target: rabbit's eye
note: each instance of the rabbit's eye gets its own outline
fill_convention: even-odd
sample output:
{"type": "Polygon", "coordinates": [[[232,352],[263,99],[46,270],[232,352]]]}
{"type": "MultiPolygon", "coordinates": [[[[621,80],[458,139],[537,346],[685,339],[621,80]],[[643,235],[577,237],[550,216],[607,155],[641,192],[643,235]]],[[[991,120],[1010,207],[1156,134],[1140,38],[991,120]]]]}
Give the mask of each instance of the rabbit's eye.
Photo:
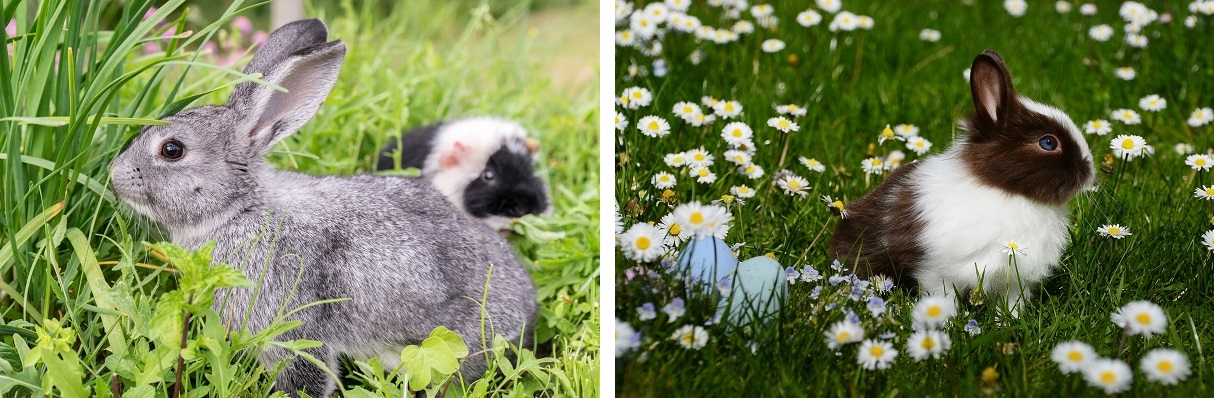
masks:
{"type": "Polygon", "coordinates": [[[1047,135],[1040,138],[1038,142],[1039,147],[1046,151],[1054,151],[1058,149],[1058,142],[1057,138],[1051,135],[1047,135]]]}
{"type": "Polygon", "coordinates": [[[495,180],[496,176],[495,172],[491,169],[486,169],[481,173],[481,178],[486,181],[490,181],[495,180]]]}
{"type": "Polygon", "coordinates": [[[170,139],[161,144],[159,155],[169,160],[178,160],[184,155],[185,151],[184,145],[175,139],[170,139]]]}

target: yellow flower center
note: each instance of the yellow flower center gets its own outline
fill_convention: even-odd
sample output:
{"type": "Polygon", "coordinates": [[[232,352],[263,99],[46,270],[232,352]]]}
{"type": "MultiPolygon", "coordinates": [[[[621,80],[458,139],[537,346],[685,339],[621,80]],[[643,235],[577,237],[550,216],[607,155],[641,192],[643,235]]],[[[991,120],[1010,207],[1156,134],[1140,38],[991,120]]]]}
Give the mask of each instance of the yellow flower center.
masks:
{"type": "Polygon", "coordinates": [[[1157,364],[1157,369],[1164,373],[1173,373],[1174,367],[1172,363],[1168,361],[1162,361],[1157,364]]]}
{"type": "Polygon", "coordinates": [[[639,91],[634,91],[632,95],[633,98],[640,99],[644,97],[643,92],[639,91]]]}
{"type": "Polygon", "coordinates": [[[1132,139],[1128,139],[1123,140],[1123,143],[1121,144],[1122,148],[1128,150],[1134,148],[1134,143],[1132,139]]]}
{"type": "Polygon", "coordinates": [[[669,226],[669,233],[670,235],[677,236],[681,234],[681,226],[676,223],[669,226]]]}
{"type": "Polygon", "coordinates": [[[691,333],[686,333],[683,337],[683,342],[688,345],[692,345],[695,341],[695,336],[691,333]]]}
{"type": "Polygon", "coordinates": [[[626,95],[619,97],[620,102],[621,102],[626,105],[627,104],[629,103],[629,97],[626,95]]]}
{"type": "Polygon", "coordinates": [[[1111,234],[1118,234],[1121,232],[1120,228],[1112,227],[1108,229],[1108,233],[1111,234]]]}
{"type": "Polygon", "coordinates": [[[641,236],[636,239],[635,243],[636,247],[640,250],[647,250],[650,246],[651,243],[649,237],[641,236]]]}
{"type": "Polygon", "coordinates": [[[733,136],[739,138],[743,136],[743,131],[739,128],[735,128],[732,133],[733,136]]]}
{"type": "Polygon", "coordinates": [[[790,104],[787,109],[791,112],[795,112],[795,111],[799,110],[798,106],[794,104],[790,104]]]}
{"type": "Polygon", "coordinates": [[[695,212],[694,214],[693,212],[689,218],[690,223],[698,225],[704,223],[704,218],[703,214],[699,212],[695,212]]]}
{"type": "Polygon", "coordinates": [[[1100,381],[1105,384],[1110,384],[1114,383],[1117,379],[1116,374],[1111,371],[1105,371],[1100,373],[1100,381]]]}
{"type": "Polygon", "coordinates": [[[1123,112],[1123,118],[1127,119],[1131,119],[1132,117],[1132,113],[1128,112],[1123,112]]]}
{"type": "Polygon", "coordinates": [[[735,155],[734,159],[736,160],[734,161],[741,163],[745,162],[746,158],[742,155],[735,155]]]}
{"type": "Polygon", "coordinates": [[[1207,163],[1205,159],[1200,157],[1195,159],[1194,163],[1199,166],[1203,166],[1207,163]]]}
{"type": "Polygon", "coordinates": [[[878,159],[874,159],[871,163],[872,166],[877,167],[882,166],[883,164],[882,160],[878,159]]]}
{"type": "Polygon", "coordinates": [[[920,148],[924,147],[924,145],[923,141],[917,141],[913,144],[917,147],[921,147],[920,148]]]}
{"type": "Polygon", "coordinates": [[[702,168],[697,172],[698,176],[703,177],[705,177],[709,175],[709,170],[706,169],[706,168],[702,168]]]}
{"type": "Polygon", "coordinates": [[[704,161],[705,159],[705,155],[700,153],[696,153],[698,154],[693,155],[693,159],[694,159],[697,161],[704,161]]]}
{"type": "Polygon", "coordinates": [[[685,159],[682,157],[681,156],[673,158],[673,163],[680,164],[685,162],[685,159]]]}
{"type": "Polygon", "coordinates": [[[933,338],[929,337],[925,337],[922,341],[921,343],[921,347],[925,349],[929,350],[934,348],[936,344],[933,338]]]}
{"type": "Polygon", "coordinates": [[[647,125],[648,129],[655,131],[659,130],[660,126],[658,122],[656,121],[652,121],[647,125]]]}
{"type": "Polygon", "coordinates": [[[1207,188],[1205,189],[1205,193],[1210,196],[1214,196],[1214,187],[1210,187],[1212,188],[1207,188]]]}
{"type": "Polygon", "coordinates": [[[1093,121],[1092,127],[1098,129],[1102,127],[1102,123],[1098,121],[1094,122],[1093,121]]]}
{"type": "Polygon", "coordinates": [[[738,189],[738,193],[744,195],[750,192],[750,189],[745,187],[743,187],[738,189]]]}
{"type": "Polygon", "coordinates": [[[851,338],[851,334],[849,332],[843,331],[845,332],[840,332],[837,336],[837,342],[841,343],[845,342],[851,338]]]}
{"type": "Polygon", "coordinates": [[[1021,246],[1014,242],[1010,242],[1006,245],[1011,249],[1019,249],[1020,247],[1021,246]]]}
{"type": "Polygon", "coordinates": [[[734,110],[734,106],[730,103],[726,103],[723,108],[726,112],[733,112],[734,110]]]}
{"type": "Polygon", "coordinates": [[[1067,356],[1067,359],[1073,362],[1077,362],[1081,361],[1085,358],[1084,357],[1082,353],[1078,351],[1070,351],[1067,356]]]}
{"type": "Polygon", "coordinates": [[[694,110],[689,106],[684,106],[683,111],[685,113],[690,113],[694,110]]]}
{"type": "Polygon", "coordinates": [[[748,166],[745,168],[745,172],[748,174],[752,174],[756,172],[757,171],[755,167],[753,166],[748,166]]]}
{"type": "Polygon", "coordinates": [[[790,180],[787,184],[789,190],[794,191],[799,191],[801,187],[801,185],[798,181],[794,180],[790,180]]]}
{"type": "Polygon", "coordinates": [[[871,356],[875,357],[879,357],[883,355],[884,351],[883,347],[879,345],[875,345],[871,347],[870,352],[871,356]]]}
{"type": "Polygon", "coordinates": [[[844,206],[843,202],[839,201],[834,201],[831,205],[840,210],[844,210],[844,206]]]}
{"type": "Polygon", "coordinates": [[[806,162],[811,166],[815,166],[819,165],[819,162],[813,159],[809,160],[806,162]]]}
{"type": "Polygon", "coordinates": [[[784,119],[780,119],[777,123],[778,126],[782,128],[786,128],[790,127],[790,121],[784,119]]]}
{"type": "Polygon", "coordinates": [[[1138,323],[1143,324],[1149,324],[1151,321],[1151,316],[1144,312],[1143,313],[1139,313],[1135,318],[1138,323]]]}
{"type": "Polygon", "coordinates": [[[942,310],[940,307],[936,306],[929,306],[926,312],[929,317],[933,317],[934,318],[939,316],[942,314],[942,310]]]}

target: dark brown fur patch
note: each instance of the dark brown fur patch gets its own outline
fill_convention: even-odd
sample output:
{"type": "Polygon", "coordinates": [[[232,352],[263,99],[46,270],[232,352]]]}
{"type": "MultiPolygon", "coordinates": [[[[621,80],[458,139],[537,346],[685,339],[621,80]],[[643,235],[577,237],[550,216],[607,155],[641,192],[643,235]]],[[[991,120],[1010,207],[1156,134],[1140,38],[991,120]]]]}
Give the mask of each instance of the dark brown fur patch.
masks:
{"type": "Polygon", "coordinates": [[[860,277],[866,279],[878,274],[891,277],[898,286],[911,287],[916,285],[912,269],[924,257],[924,250],[917,240],[925,224],[913,207],[917,199],[914,191],[913,172],[919,164],[915,162],[907,164],[893,171],[887,179],[870,193],[847,206],[847,217],[841,220],[833,236],[832,250],[836,258],[860,277]]]}

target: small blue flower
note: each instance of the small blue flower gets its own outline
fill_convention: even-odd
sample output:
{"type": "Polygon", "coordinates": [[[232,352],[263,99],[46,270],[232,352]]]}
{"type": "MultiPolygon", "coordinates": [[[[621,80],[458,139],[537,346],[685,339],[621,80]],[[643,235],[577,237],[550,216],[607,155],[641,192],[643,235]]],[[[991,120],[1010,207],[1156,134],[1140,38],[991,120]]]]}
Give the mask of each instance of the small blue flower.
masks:
{"type": "Polygon", "coordinates": [[[800,272],[795,268],[790,266],[785,269],[786,274],[789,284],[793,284],[800,276],[800,272]]]}
{"type": "Polygon", "coordinates": [[[820,296],[822,286],[818,285],[820,286],[815,286],[815,287],[811,293],[810,299],[817,300],[820,296]]]}
{"type": "Polygon", "coordinates": [[[639,315],[639,320],[644,321],[651,320],[656,318],[656,312],[654,304],[650,302],[646,302],[636,309],[639,315]]]}
{"type": "Polygon", "coordinates": [[[820,273],[815,269],[807,265],[800,272],[800,277],[802,281],[807,282],[814,282],[821,279],[820,273]]]}
{"type": "Polygon", "coordinates": [[[870,298],[866,306],[871,313],[875,316],[879,316],[883,314],[886,310],[886,303],[882,298],[874,296],[870,298]]]}
{"type": "Polygon", "coordinates": [[[727,295],[731,292],[731,279],[728,277],[722,279],[717,283],[716,287],[722,294],[727,295]]]}
{"type": "Polygon", "coordinates": [[[886,340],[894,338],[896,334],[892,332],[885,332],[887,333],[882,333],[877,336],[881,339],[885,339],[886,340]]]}
{"type": "Polygon", "coordinates": [[[832,263],[830,267],[834,270],[836,271],[840,271],[843,269],[843,265],[838,261],[840,260],[835,259],[832,263]]]}
{"type": "Polygon", "coordinates": [[[970,319],[964,327],[964,331],[972,335],[976,335],[981,333],[981,329],[975,319],[970,319]]]}
{"type": "Polygon", "coordinates": [[[672,323],[679,318],[685,313],[685,301],[681,298],[676,298],[661,309],[663,310],[661,311],[669,316],[668,322],[672,323]]]}
{"type": "Polygon", "coordinates": [[[842,276],[836,275],[837,276],[833,276],[829,277],[828,282],[831,286],[836,286],[841,283],[850,279],[846,276],[842,276]]]}
{"type": "Polygon", "coordinates": [[[845,318],[850,322],[854,323],[855,324],[859,324],[862,322],[861,321],[859,317],[854,311],[850,310],[848,310],[845,318]]]}

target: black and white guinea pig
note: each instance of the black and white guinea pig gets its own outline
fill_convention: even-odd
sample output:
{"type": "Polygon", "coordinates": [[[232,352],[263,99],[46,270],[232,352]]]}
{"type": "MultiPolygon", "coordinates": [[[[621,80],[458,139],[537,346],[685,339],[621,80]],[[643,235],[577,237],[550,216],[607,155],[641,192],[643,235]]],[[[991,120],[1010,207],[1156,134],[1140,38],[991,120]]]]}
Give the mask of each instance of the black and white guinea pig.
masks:
{"type": "Polygon", "coordinates": [[[392,141],[381,150],[377,170],[390,170],[396,167],[394,155],[400,146],[400,168],[414,167],[453,203],[466,212],[498,230],[507,229],[512,219],[529,214],[538,215],[547,210],[549,205],[546,186],[534,170],[535,156],[539,149],[539,142],[527,136],[527,130],[517,123],[494,117],[478,117],[439,123],[403,133],[399,141],[392,141]]]}

